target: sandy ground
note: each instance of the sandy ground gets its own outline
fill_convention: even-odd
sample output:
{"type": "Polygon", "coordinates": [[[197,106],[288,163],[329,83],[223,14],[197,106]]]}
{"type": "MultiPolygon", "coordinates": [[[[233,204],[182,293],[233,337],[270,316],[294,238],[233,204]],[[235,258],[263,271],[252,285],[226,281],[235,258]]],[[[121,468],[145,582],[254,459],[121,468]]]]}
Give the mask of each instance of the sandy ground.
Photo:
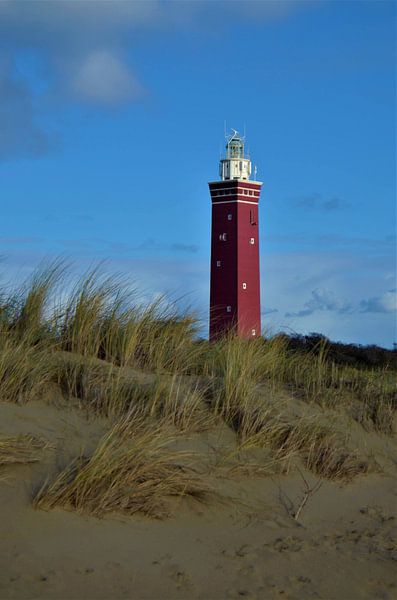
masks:
{"type": "MultiPolygon", "coordinates": [[[[396,545],[397,467],[396,442],[385,436],[368,436],[368,444],[376,448],[376,458],[383,463],[383,472],[360,476],[348,484],[325,482],[304,508],[298,523],[289,515],[287,508],[298,505],[302,496],[302,480],[299,474],[256,478],[244,476],[234,477],[233,481],[219,480],[219,486],[230,497],[227,502],[204,505],[192,500],[175,503],[173,516],[162,521],[139,517],[114,516],[98,519],[62,510],[43,511],[32,508],[31,499],[46,477],[58,471],[83,449],[89,453],[108,425],[104,419],[87,419],[83,411],[52,406],[45,402],[33,402],[23,406],[0,403],[0,433],[8,435],[25,433],[43,437],[53,446],[43,451],[43,460],[34,464],[3,467],[0,472],[0,598],[36,599],[153,599],[228,598],[368,600],[397,598],[397,549],[396,545]]],[[[202,445],[210,441],[203,437],[202,445]]]]}

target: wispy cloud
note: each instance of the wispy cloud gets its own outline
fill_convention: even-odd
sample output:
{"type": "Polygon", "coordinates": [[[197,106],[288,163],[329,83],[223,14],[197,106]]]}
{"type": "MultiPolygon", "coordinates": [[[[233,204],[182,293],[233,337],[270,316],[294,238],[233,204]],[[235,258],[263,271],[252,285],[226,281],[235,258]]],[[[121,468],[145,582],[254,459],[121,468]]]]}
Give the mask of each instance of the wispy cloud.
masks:
{"type": "Polygon", "coordinates": [[[134,249],[140,251],[159,252],[163,252],[167,251],[190,254],[194,254],[198,252],[199,248],[199,245],[181,243],[179,242],[168,244],[152,238],[148,238],[138,245],[134,247],[134,249]]]}
{"type": "Polygon", "coordinates": [[[373,297],[367,299],[363,299],[360,303],[359,307],[359,311],[365,313],[386,313],[393,312],[397,311],[397,289],[393,289],[389,290],[382,295],[373,297]]]}
{"type": "MultiPolygon", "coordinates": [[[[142,254],[161,257],[165,255],[171,255],[176,253],[181,254],[193,255],[198,253],[199,249],[199,245],[180,243],[166,243],[153,238],[148,238],[142,242],[136,245],[123,242],[115,241],[99,237],[85,237],[84,239],[80,238],[65,238],[53,240],[54,244],[65,247],[69,250],[77,249],[84,249],[96,256],[102,255],[109,256],[125,255],[134,256],[141,256],[142,254]]],[[[82,219],[81,223],[85,223],[84,219],[82,219]]]]}
{"type": "Polygon", "coordinates": [[[108,50],[99,50],[91,53],[82,60],[77,66],[71,82],[71,89],[77,97],[84,101],[92,103],[97,103],[106,106],[118,106],[136,100],[144,95],[145,91],[143,86],[138,80],[126,63],[118,55],[108,50]]]}
{"type": "Polygon", "coordinates": [[[304,305],[302,309],[295,312],[289,312],[285,313],[285,317],[306,317],[320,311],[331,311],[338,314],[367,313],[391,313],[397,311],[397,289],[389,290],[380,295],[361,300],[357,303],[353,303],[340,300],[333,292],[325,289],[316,289],[311,291],[311,297],[304,305]]]}
{"type": "Polygon", "coordinates": [[[340,314],[352,311],[352,305],[337,298],[335,294],[329,290],[319,288],[311,291],[311,297],[304,305],[303,309],[296,312],[288,312],[284,315],[287,317],[305,317],[311,315],[315,312],[320,311],[335,311],[340,314]]]}
{"type": "Polygon", "coordinates": [[[38,244],[44,241],[44,238],[37,236],[0,236],[0,244],[5,245],[15,245],[38,244]]]}
{"type": "Polygon", "coordinates": [[[175,243],[170,245],[170,249],[173,251],[191,254],[193,254],[197,253],[199,249],[199,245],[189,244],[175,243]]]}
{"type": "Polygon", "coordinates": [[[61,224],[65,223],[70,224],[74,224],[78,223],[82,224],[91,223],[95,221],[94,216],[89,214],[81,213],[73,213],[71,214],[49,214],[44,216],[41,220],[45,222],[57,224],[61,224]]]}
{"type": "Polygon", "coordinates": [[[344,247],[349,248],[360,247],[384,250],[393,250],[395,245],[395,235],[388,235],[382,238],[349,237],[337,234],[322,234],[300,233],[301,234],[279,235],[272,235],[264,236],[264,240],[272,243],[291,244],[297,244],[301,246],[312,246],[332,249],[338,247],[344,247]]]}
{"type": "Polygon", "coordinates": [[[51,153],[58,145],[58,140],[55,134],[50,132],[39,122],[33,93],[25,82],[15,76],[11,59],[0,59],[0,96],[1,100],[0,113],[0,161],[30,158],[37,158],[51,153]]]}
{"type": "Polygon", "coordinates": [[[350,206],[348,202],[338,197],[323,198],[321,194],[315,193],[310,195],[301,197],[293,200],[293,206],[297,208],[302,209],[306,211],[324,211],[326,212],[342,210],[350,206]]]}

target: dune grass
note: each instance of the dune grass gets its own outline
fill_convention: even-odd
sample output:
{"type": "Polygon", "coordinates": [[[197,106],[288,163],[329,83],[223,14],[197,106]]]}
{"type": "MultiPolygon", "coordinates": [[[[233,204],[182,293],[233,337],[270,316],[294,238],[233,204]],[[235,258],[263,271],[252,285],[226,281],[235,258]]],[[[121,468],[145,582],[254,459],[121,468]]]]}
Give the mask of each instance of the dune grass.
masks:
{"type": "Polygon", "coordinates": [[[174,425],[179,431],[200,431],[210,427],[214,419],[206,404],[204,390],[197,382],[188,381],[179,375],[157,374],[148,375],[142,380],[136,372],[127,367],[121,367],[93,358],[63,352],[56,354],[53,360],[57,373],[57,381],[65,396],[77,399],[81,407],[91,413],[107,417],[116,417],[124,415],[132,410],[139,411],[141,415],[174,425]]]}
{"type": "Polygon", "coordinates": [[[43,394],[49,382],[53,379],[55,371],[51,363],[48,352],[42,348],[29,345],[30,337],[27,340],[23,338],[19,339],[5,333],[0,334],[0,400],[19,403],[23,403],[38,397],[43,394]]]}
{"type": "Polygon", "coordinates": [[[293,421],[288,421],[279,417],[274,419],[268,428],[261,431],[260,442],[269,445],[275,450],[277,456],[283,463],[284,470],[288,472],[298,457],[301,461],[305,468],[320,476],[328,479],[343,480],[349,480],[358,474],[367,472],[371,466],[366,456],[361,456],[356,450],[349,447],[349,436],[338,431],[335,426],[323,423],[317,416],[309,416],[293,421]]]}
{"type": "Polygon", "coordinates": [[[205,480],[195,472],[192,466],[192,455],[188,453],[169,449],[176,438],[171,429],[155,424],[148,424],[138,413],[133,413],[116,423],[100,442],[91,458],[81,457],[59,474],[55,481],[44,486],[35,497],[34,504],[37,508],[49,509],[57,506],[72,509],[99,517],[115,511],[130,515],[139,512],[155,518],[163,518],[170,513],[170,498],[189,496],[204,502],[213,491],[205,480]]]}
{"type": "Polygon", "coordinates": [[[36,462],[40,460],[41,456],[41,451],[49,445],[43,440],[34,436],[29,435],[9,436],[0,435],[0,466],[15,464],[23,464],[36,462]]]}
{"type": "MultiPolygon", "coordinates": [[[[213,412],[230,423],[241,418],[241,405],[245,413],[259,383],[265,383],[273,389],[284,390],[308,402],[314,402],[323,407],[347,412],[367,429],[371,428],[384,433],[391,433],[397,403],[393,372],[379,369],[367,370],[337,365],[328,359],[326,343],[322,340],[313,352],[291,351],[285,336],[276,336],[268,340],[262,338],[248,342],[228,336],[216,344],[196,340],[197,323],[191,315],[178,313],[175,306],[165,305],[162,299],[143,307],[134,302],[134,293],[129,291],[121,278],[103,276],[98,268],[87,271],[67,293],[61,287],[59,299],[54,292],[61,282],[66,285],[66,267],[60,260],[38,269],[29,280],[11,293],[0,293],[0,393],[3,398],[18,401],[34,397],[52,376],[61,381],[68,393],[83,399],[85,403],[108,414],[121,412],[129,407],[136,391],[125,384],[125,377],[116,369],[103,379],[96,367],[84,360],[99,358],[116,367],[130,367],[158,375],[194,375],[210,382],[213,412]],[[81,365],[66,366],[63,375],[57,367],[55,377],[50,357],[61,350],[80,357],[81,365]]],[[[170,389],[181,390],[174,381],[170,389]]]]}
{"type": "Polygon", "coordinates": [[[51,381],[59,386],[66,401],[73,397],[87,413],[108,418],[110,430],[92,457],[81,458],[38,494],[35,502],[38,507],[70,506],[97,515],[113,510],[160,515],[164,507],[162,499],[171,495],[200,494],[205,487],[190,470],[180,465],[177,453],[168,447],[173,437],[203,431],[225,423],[236,434],[238,449],[267,448],[272,454],[271,462],[285,472],[300,465],[322,477],[347,480],[370,469],[370,462],[350,445],[348,428],[340,432],[332,417],[339,414],[358,423],[365,429],[388,435],[393,433],[397,406],[395,372],[388,368],[361,369],[336,363],[329,359],[327,342],[321,339],[311,351],[292,350],[285,335],[246,341],[229,335],[215,343],[197,339],[198,323],[192,315],[178,312],[175,306],[161,299],[143,306],[135,301],[135,294],[129,290],[122,278],[103,276],[99,269],[91,269],[72,286],[67,283],[67,272],[63,263],[58,261],[40,269],[25,283],[11,292],[0,291],[0,400],[22,403],[41,397],[51,381]],[[285,396],[307,407],[307,415],[291,414],[279,399],[285,396]]]}
{"type": "Polygon", "coordinates": [[[51,297],[57,285],[61,283],[66,270],[66,264],[60,259],[48,264],[44,263],[38,267],[28,279],[9,293],[0,293],[0,333],[11,335],[16,339],[32,345],[36,345],[43,341],[47,345],[51,345],[54,341],[54,320],[57,316],[53,305],[50,309],[51,297]]]}

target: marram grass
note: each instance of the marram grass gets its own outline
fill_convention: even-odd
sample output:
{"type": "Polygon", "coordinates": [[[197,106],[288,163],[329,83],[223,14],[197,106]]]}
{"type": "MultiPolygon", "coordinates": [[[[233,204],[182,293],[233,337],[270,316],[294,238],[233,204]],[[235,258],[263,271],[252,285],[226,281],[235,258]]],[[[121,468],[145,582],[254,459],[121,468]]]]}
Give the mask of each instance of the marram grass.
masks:
{"type": "Polygon", "coordinates": [[[0,400],[18,403],[23,403],[35,398],[39,398],[45,391],[49,382],[53,379],[55,372],[51,360],[50,353],[41,347],[30,345],[29,338],[16,338],[12,334],[6,333],[0,333],[0,400]]]}
{"type": "Polygon", "coordinates": [[[121,416],[133,410],[139,410],[140,414],[159,421],[173,425],[180,431],[197,431],[208,429],[214,422],[214,415],[210,412],[206,403],[202,387],[178,375],[158,374],[148,375],[142,380],[136,372],[127,367],[119,367],[111,363],[66,352],[56,354],[53,360],[56,365],[58,383],[66,396],[77,398],[84,409],[91,413],[107,417],[121,416]]]}
{"type": "Polygon", "coordinates": [[[30,435],[8,436],[0,435],[0,466],[15,464],[23,464],[36,462],[40,460],[41,456],[41,451],[49,445],[43,439],[30,435]]]}
{"type": "Polygon", "coordinates": [[[57,383],[65,398],[76,400],[87,413],[109,418],[109,428],[118,419],[92,457],[82,457],[41,490],[35,504],[40,507],[67,506],[96,515],[119,509],[130,514],[137,511],[158,516],[167,510],[165,498],[187,494],[203,498],[207,492],[206,484],[185,461],[186,457],[170,448],[175,437],[225,425],[234,432],[239,449],[266,448],[271,452],[270,462],[286,472],[298,464],[322,477],[333,479],[349,479],[369,469],[369,462],[350,445],[348,432],[339,431],[330,417],[342,413],[343,417],[357,422],[364,429],[390,435],[394,432],[397,401],[394,373],[390,367],[366,369],[337,364],[329,358],[327,343],[322,339],[312,351],[291,350],[286,336],[248,341],[229,335],[215,344],[196,339],[198,324],[194,317],[158,300],[146,306],[137,303],[121,278],[102,276],[99,269],[91,269],[73,287],[68,287],[64,265],[59,261],[38,271],[22,286],[10,292],[0,291],[0,400],[21,403],[41,398],[50,383],[57,383]],[[276,398],[286,396],[306,407],[311,416],[293,416],[276,398]]]}
{"type": "Polygon", "coordinates": [[[33,504],[38,508],[49,509],[57,506],[72,509],[99,517],[105,514],[117,511],[130,515],[139,512],[152,517],[163,518],[170,513],[170,498],[189,496],[204,502],[213,492],[206,481],[193,470],[191,454],[170,449],[171,444],[175,441],[175,436],[170,430],[156,424],[147,424],[139,415],[131,414],[116,424],[101,440],[92,456],[88,458],[81,457],[59,474],[53,482],[44,486],[38,493],[33,504]]]}

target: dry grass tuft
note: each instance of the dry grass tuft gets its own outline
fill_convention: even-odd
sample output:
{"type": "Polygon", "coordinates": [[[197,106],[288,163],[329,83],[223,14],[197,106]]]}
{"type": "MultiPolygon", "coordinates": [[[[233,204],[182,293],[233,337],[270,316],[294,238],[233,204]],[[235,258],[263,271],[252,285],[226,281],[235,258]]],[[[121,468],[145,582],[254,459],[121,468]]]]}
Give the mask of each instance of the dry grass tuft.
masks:
{"type": "Polygon", "coordinates": [[[101,358],[118,366],[130,366],[153,372],[184,373],[190,372],[194,367],[199,349],[198,345],[192,343],[197,330],[196,321],[191,315],[181,315],[176,308],[161,298],[144,307],[135,304],[133,295],[118,277],[103,277],[98,268],[87,273],[77,284],[67,301],[58,323],[59,342],[62,349],[85,356],[101,358]]]}
{"type": "Polygon", "coordinates": [[[146,386],[146,393],[144,397],[140,396],[139,400],[143,413],[151,417],[155,417],[159,420],[174,426],[180,431],[184,432],[203,431],[214,425],[215,420],[213,415],[206,406],[202,391],[197,384],[188,383],[176,375],[168,376],[157,376],[150,386],[146,386]]]}
{"type": "Polygon", "coordinates": [[[34,345],[41,343],[48,345],[54,344],[54,312],[49,312],[49,307],[54,289],[65,273],[65,266],[63,261],[59,259],[49,264],[42,264],[20,287],[15,289],[8,295],[0,293],[0,331],[3,333],[12,334],[16,340],[22,340],[25,344],[34,345]]]}
{"type": "Polygon", "coordinates": [[[39,461],[41,457],[41,451],[49,446],[44,440],[30,435],[21,435],[19,436],[0,436],[0,466],[14,464],[20,464],[31,463],[39,461]]]}
{"type": "Polygon", "coordinates": [[[0,400],[13,402],[22,403],[40,396],[54,376],[54,369],[51,364],[48,353],[39,347],[32,346],[24,339],[18,340],[12,335],[4,334],[0,336],[0,400]]]}
{"type": "Polygon", "coordinates": [[[174,425],[181,431],[202,431],[213,424],[214,418],[206,405],[202,388],[195,382],[177,375],[162,374],[147,376],[142,380],[127,367],[120,367],[95,359],[67,353],[58,353],[55,358],[58,375],[57,380],[66,396],[78,398],[82,407],[91,412],[105,416],[121,416],[133,410],[137,410],[148,418],[174,425]]]}
{"type": "Polygon", "coordinates": [[[340,480],[350,480],[357,474],[367,472],[369,468],[369,464],[366,458],[361,458],[355,450],[351,450],[348,446],[348,439],[340,434],[332,425],[324,425],[317,416],[306,416],[294,421],[288,421],[281,414],[273,417],[265,428],[256,435],[262,444],[270,446],[275,452],[277,457],[284,464],[284,469],[287,473],[298,457],[307,469],[324,478],[340,480]]]}
{"type": "Polygon", "coordinates": [[[91,458],[83,457],[60,473],[54,482],[43,487],[36,496],[34,504],[37,508],[48,509],[58,506],[72,509],[99,517],[115,511],[131,515],[137,512],[156,518],[163,518],[170,513],[169,499],[173,496],[181,497],[188,496],[204,502],[212,492],[209,486],[192,468],[192,454],[174,451],[169,448],[175,440],[174,434],[168,429],[155,424],[149,426],[139,414],[131,414],[116,424],[101,441],[91,458]]]}
{"type": "Polygon", "coordinates": [[[76,398],[80,401],[81,407],[91,413],[109,417],[123,415],[136,405],[138,383],[125,372],[125,370],[108,363],[103,362],[91,357],[84,357],[78,354],[58,353],[53,358],[57,373],[57,381],[66,397],[76,398]]]}
{"type": "Polygon", "coordinates": [[[357,474],[367,472],[370,467],[367,457],[360,457],[356,450],[350,449],[348,435],[344,435],[331,423],[325,425],[323,417],[316,415],[310,415],[297,418],[287,414],[282,408],[278,411],[273,407],[265,407],[258,402],[242,407],[239,419],[233,423],[238,436],[240,450],[247,450],[255,448],[270,448],[273,453],[273,467],[288,473],[299,461],[309,470],[324,478],[340,480],[350,480],[357,474]]]}

